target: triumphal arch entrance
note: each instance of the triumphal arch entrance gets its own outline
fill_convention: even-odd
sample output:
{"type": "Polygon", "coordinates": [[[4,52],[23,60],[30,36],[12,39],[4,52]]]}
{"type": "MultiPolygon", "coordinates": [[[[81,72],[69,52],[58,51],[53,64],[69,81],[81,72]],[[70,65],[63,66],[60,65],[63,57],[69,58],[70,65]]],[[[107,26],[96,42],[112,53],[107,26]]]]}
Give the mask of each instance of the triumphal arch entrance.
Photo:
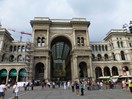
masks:
{"type": "Polygon", "coordinates": [[[92,77],[92,70],[91,51],[89,41],[88,28],[90,24],[91,23],[84,18],[61,19],[50,19],[47,17],[36,17],[30,22],[33,29],[32,42],[34,45],[34,56],[33,65],[32,69],[33,79],[38,80],[44,80],[42,79],[51,80],[73,80],[88,77],[92,77]]]}

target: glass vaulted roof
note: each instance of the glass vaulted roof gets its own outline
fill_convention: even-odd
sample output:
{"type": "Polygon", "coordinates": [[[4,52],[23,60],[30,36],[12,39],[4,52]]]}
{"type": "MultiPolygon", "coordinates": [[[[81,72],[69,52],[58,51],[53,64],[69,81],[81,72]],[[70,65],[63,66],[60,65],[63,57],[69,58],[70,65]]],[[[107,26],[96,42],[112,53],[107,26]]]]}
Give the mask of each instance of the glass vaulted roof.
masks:
{"type": "Polygon", "coordinates": [[[64,42],[58,42],[54,43],[54,45],[52,47],[52,54],[54,62],[55,63],[62,63],[62,61],[66,59],[70,50],[69,46],[64,42]]]}

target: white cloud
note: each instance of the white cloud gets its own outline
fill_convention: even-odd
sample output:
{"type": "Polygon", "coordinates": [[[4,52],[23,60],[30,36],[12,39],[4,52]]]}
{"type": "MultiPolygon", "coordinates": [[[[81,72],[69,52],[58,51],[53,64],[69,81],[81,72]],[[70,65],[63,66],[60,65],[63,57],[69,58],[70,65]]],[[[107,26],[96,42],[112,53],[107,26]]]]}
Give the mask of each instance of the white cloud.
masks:
{"type": "MultiPolygon", "coordinates": [[[[91,23],[90,28],[89,26],[90,35],[90,39],[91,41],[95,39],[98,40],[102,40],[108,31],[113,28],[121,28],[124,23],[129,23],[129,22],[132,18],[132,13],[131,15],[132,10],[131,7],[132,1],[128,0],[114,0],[116,1],[108,0],[0,0],[0,18],[2,21],[3,28],[4,27],[11,28],[15,29],[19,31],[23,31],[30,32],[32,31],[32,29],[30,25],[30,20],[31,20],[35,17],[41,17],[58,18],[62,18],[83,17],[87,18],[91,23]],[[99,35],[98,37],[97,39],[97,35],[99,35]]],[[[12,34],[15,39],[19,39],[19,32],[16,37],[16,34],[12,34]]],[[[26,37],[23,38],[27,39],[26,37]]]]}

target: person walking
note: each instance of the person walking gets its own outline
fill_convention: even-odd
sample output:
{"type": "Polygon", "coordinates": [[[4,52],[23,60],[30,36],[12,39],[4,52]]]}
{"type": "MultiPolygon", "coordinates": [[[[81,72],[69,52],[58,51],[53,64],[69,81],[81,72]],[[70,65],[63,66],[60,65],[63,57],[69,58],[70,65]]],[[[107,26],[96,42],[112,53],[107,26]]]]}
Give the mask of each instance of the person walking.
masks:
{"type": "Polygon", "coordinates": [[[79,96],[79,82],[77,80],[75,84],[76,91],[76,95],[79,96]]]}
{"type": "Polygon", "coordinates": [[[42,90],[44,87],[44,81],[41,82],[42,90]]]}
{"type": "Polygon", "coordinates": [[[81,96],[85,95],[84,94],[84,92],[85,86],[83,82],[80,82],[81,86],[80,84],[81,92],[81,96]]]}
{"type": "Polygon", "coordinates": [[[66,82],[64,82],[64,86],[63,84],[65,91],[67,89],[66,82]]]}
{"type": "Polygon", "coordinates": [[[14,99],[18,99],[19,85],[18,87],[17,81],[13,87],[14,99]]]}
{"type": "Polygon", "coordinates": [[[74,85],[75,85],[73,81],[71,85],[72,89],[72,92],[74,92],[74,85]]]}
{"type": "Polygon", "coordinates": [[[132,92],[132,78],[131,81],[128,82],[128,86],[130,90],[131,94],[132,92]]]}
{"type": "Polygon", "coordinates": [[[126,80],[124,78],[122,81],[122,87],[123,91],[126,91],[126,86],[127,88],[126,84],[126,80]]]}
{"type": "Polygon", "coordinates": [[[0,99],[4,99],[6,88],[7,90],[5,83],[3,81],[0,85],[0,99]]]}

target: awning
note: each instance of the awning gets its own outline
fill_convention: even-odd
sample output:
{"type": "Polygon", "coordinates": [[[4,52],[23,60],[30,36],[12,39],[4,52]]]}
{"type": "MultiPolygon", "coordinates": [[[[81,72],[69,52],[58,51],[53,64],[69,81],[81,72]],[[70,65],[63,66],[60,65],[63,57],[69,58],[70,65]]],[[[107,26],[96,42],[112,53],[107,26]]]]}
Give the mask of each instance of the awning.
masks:
{"type": "Polygon", "coordinates": [[[5,70],[1,70],[0,73],[0,77],[6,77],[7,75],[7,71],[5,70]]]}
{"type": "Polygon", "coordinates": [[[102,76],[97,79],[110,79],[110,76],[102,76]]]}
{"type": "Polygon", "coordinates": [[[26,75],[26,70],[24,69],[20,71],[19,76],[21,76],[25,77],[26,75]]]}
{"type": "Polygon", "coordinates": [[[17,76],[17,72],[14,68],[12,71],[11,69],[10,76],[17,76]]]}

